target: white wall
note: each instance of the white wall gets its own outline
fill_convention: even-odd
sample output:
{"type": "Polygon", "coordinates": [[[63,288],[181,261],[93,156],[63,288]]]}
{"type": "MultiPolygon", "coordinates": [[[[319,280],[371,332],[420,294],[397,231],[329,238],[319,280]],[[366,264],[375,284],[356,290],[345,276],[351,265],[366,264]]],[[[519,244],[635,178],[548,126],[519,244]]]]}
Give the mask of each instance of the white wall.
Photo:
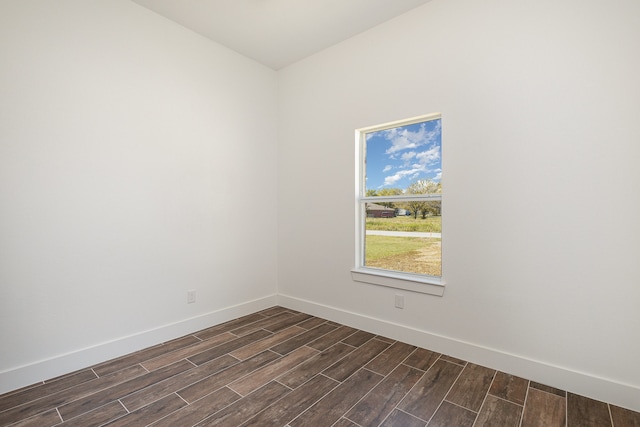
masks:
{"type": "Polygon", "coordinates": [[[387,331],[423,345],[576,392],[640,410],[640,309],[640,194],[638,190],[640,149],[640,3],[635,0],[587,1],[434,0],[420,8],[280,71],[279,208],[279,288],[281,303],[381,332],[387,331]],[[349,271],[354,265],[354,129],[438,111],[443,113],[443,269],[447,287],[442,298],[352,282],[349,271]],[[394,294],[407,294],[405,310],[394,309],[394,294]]]}
{"type": "Polygon", "coordinates": [[[640,129],[639,3],[634,0],[582,1],[435,0],[408,14],[276,73],[202,38],[126,0],[17,0],[0,2],[0,372],[0,392],[65,372],[273,303],[277,289],[280,302],[604,400],[640,410],[639,299],[640,194],[637,190],[640,129]],[[350,281],[354,255],[354,129],[435,111],[444,113],[444,276],[448,283],[444,298],[408,293],[404,311],[393,308],[395,290],[350,281]],[[186,305],[186,290],[198,289],[198,303],[186,305]]]}
{"type": "Polygon", "coordinates": [[[277,236],[276,199],[277,73],[195,34],[127,0],[18,0],[0,2],[0,275],[0,392],[115,356],[257,308],[274,305],[277,286],[275,243],[277,236]],[[185,304],[188,289],[197,289],[197,303],[185,304]]]}

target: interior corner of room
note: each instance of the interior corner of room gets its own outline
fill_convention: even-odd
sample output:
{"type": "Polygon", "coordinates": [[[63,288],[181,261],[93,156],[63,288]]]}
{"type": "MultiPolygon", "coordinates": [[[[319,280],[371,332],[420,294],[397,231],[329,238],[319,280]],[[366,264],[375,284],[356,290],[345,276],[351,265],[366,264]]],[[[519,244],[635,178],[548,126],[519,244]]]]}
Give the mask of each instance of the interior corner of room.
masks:
{"type": "Polygon", "coordinates": [[[0,393],[50,378],[278,304],[555,386],[640,412],[640,309],[640,191],[640,120],[640,1],[582,1],[434,0],[277,70],[212,41],[129,0],[5,1],[0,6],[0,393]],[[434,112],[442,112],[444,170],[442,274],[447,286],[441,297],[354,281],[354,129],[434,112]]]}

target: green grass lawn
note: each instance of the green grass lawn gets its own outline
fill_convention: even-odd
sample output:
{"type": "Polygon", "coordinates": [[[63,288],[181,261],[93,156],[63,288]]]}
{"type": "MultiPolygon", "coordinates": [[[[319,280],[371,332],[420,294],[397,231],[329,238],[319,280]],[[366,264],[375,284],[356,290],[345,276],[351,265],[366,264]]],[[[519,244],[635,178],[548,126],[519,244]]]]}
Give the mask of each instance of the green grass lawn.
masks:
{"type": "Polygon", "coordinates": [[[366,218],[366,230],[372,230],[395,231],[428,232],[441,233],[441,216],[429,216],[423,219],[419,216],[415,219],[411,216],[401,216],[393,218],[366,218]]]}
{"type": "Polygon", "coordinates": [[[366,257],[367,261],[373,262],[396,255],[405,255],[410,252],[417,251],[425,247],[425,239],[408,237],[382,236],[374,236],[366,236],[366,257]]]}
{"type": "Polygon", "coordinates": [[[390,270],[439,276],[441,275],[441,239],[430,238],[403,237],[366,235],[365,248],[366,266],[390,270]]]}

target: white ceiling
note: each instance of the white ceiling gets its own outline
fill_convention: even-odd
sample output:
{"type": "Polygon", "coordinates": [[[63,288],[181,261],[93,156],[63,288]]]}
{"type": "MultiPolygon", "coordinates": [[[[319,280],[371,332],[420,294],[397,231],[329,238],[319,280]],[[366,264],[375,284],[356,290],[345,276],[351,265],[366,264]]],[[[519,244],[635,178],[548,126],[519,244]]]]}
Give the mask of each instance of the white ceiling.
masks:
{"type": "Polygon", "coordinates": [[[154,11],[196,32],[276,70],[286,66],[426,3],[431,0],[132,0],[137,3],[154,11]]]}

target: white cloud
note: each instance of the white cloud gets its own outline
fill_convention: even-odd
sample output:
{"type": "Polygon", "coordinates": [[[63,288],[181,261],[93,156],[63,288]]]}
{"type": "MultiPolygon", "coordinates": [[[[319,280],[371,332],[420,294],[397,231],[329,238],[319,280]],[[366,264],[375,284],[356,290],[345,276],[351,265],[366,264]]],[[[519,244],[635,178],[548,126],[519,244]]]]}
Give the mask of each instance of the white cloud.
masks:
{"type": "Polygon", "coordinates": [[[407,162],[413,158],[416,157],[416,152],[412,151],[408,152],[407,152],[401,155],[401,159],[406,162],[407,162]]]}
{"type": "Polygon", "coordinates": [[[411,130],[406,126],[390,129],[382,132],[382,136],[391,143],[385,152],[388,157],[389,164],[383,168],[383,174],[395,172],[388,176],[384,177],[384,181],[380,188],[400,185],[400,181],[413,181],[417,179],[431,177],[431,179],[440,180],[441,172],[439,167],[440,159],[440,150],[439,139],[441,132],[441,124],[438,120],[434,128],[429,131],[425,122],[411,130]]]}
{"type": "Polygon", "coordinates": [[[441,124],[439,120],[432,131],[427,131],[424,122],[417,131],[411,131],[404,127],[390,129],[384,132],[385,138],[391,142],[391,147],[387,149],[386,154],[393,155],[398,152],[409,149],[413,149],[421,146],[430,144],[436,140],[440,134],[441,130],[441,124]]]}
{"type": "Polygon", "coordinates": [[[400,180],[406,177],[413,179],[417,177],[420,173],[424,171],[424,168],[414,168],[400,171],[393,175],[385,177],[383,186],[393,185],[400,180]]]}
{"type": "Polygon", "coordinates": [[[424,139],[426,131],[424,126],[421,126],[417,132],[412,132],[405,128],[397,128],[391,129],[385,132],[385,136],[391,143],[391,147],[385,153],[391,155],[399,151],[418,147],[420,142],[424,139]]]}
{"type": "Polygon", "coordinates": [[[440,158],[440,148],[436,145],[432,145],[428,150],[420,152],[416,155],[416,159],[422,164],[431,164],[438,161],[440,158]]]}

